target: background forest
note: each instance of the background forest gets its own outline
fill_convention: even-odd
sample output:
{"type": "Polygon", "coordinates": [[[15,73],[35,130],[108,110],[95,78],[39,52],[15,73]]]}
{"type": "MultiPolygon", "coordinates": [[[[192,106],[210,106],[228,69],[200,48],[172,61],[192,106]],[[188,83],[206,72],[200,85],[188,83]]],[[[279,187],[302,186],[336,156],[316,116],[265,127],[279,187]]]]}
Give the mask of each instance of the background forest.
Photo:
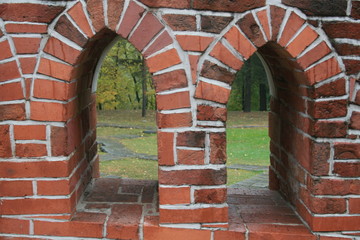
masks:
{"type": "MultiPolygon", "coordinates": [[[[146,110],[156,110],[155,93],[150,74],[147,69],[142,56],[132,44],[125,40],[121,39],[111,48],[103,62],[99,76],[97,94],[97,110],[115,110],[119,109],[126,110],[138,110],[142,109],[142,115],[146,115],[146,110]]],[[[243,111],[247,112],[254,111],[268,111],[269,90],[265,71],[258,56],[255,53],[244,65],[241,71],[237,72],[236,79],[233,84],[230,98],[228,104],[228,111],[243,111]]]]}

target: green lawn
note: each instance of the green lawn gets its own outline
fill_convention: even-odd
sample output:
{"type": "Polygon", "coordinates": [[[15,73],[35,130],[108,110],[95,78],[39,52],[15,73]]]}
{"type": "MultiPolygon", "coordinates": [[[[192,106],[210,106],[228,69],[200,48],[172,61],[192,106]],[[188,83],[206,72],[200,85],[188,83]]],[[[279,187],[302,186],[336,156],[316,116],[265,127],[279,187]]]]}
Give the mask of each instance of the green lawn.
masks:
{"type": "MultiPolygon", "coordinates": [[[[269,143],[267,123],[267,113],[261,112],[244,113],[236,112],[230,112],[228,116],[227,129],[227,147],[228,165],[241,164],[265,166],[269,165],[269,143]],[[239,126],[263,126],[252,128],[239,128],[239,126]]],[[[118,135],[134,135],[138,136],[137,138],[125,139],[116,139],[121,143],[134,152],[151,155],[157,155],[157,141],[156,134],[146,134],[142,131],[146,128],[155,128],[155,113],[152,111],[148,112],[148,117],[144,119],[140,118],[140,111],[101,111],[98,115],[99,123],[113,123],[125,126],[139,126],[145,128],[143,129],[120,128],[106,127],[98,127],[97,134],[100,137],[112,137],[118,135]]],[[[133,158],[126,159],[100,162],[100,170],[103,175],[114,175],[128,178],[147,179],[157,179],[157,162],[148,160],[144,160],[133,158]]],[[[261,173],[257,171],[251,171],[228,169],[228,184],[233,184],[261,173]]]]}

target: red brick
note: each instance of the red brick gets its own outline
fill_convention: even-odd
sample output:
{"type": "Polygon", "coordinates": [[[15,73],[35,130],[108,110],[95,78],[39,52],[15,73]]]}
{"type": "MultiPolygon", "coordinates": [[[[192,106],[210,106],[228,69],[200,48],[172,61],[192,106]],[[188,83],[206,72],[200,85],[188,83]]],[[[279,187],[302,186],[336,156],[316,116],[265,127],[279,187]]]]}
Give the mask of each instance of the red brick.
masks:
{"type": "Polygon", "coordinates": [[[76,23],[79,27],[88,37],[92,37],[94,35],[92,31],[89,23],[83,10],[83,7],[81,3],[77,3],[67,12],[76,23]]]}
{"type": "Polygon", "coordinates": [[[213,164],[225,164],[226,162],[227,157],[226,150],[226,133],[224,132],[222,133],[211,133],[210,136],[210,163],[213,164]]]}
{"type": "Polygon", "coordinates": [[[189,58],[191,70],[192,76],[192,84],[194,84],[195,86],[197,79],[197,69],[200,56],[198,55],[193,55],[189,54],[189,58]]]}
{"type": "Polygon", "coordinates": [[[241,70],[239,69],[243,66],[243,62],[231,53],[224,45],[219,42],[219,43],[216,44],[214,48],[209,54],[223,63],[227,65],[235,70],[241,70]]]}
{"type": "MultiPolygon", "coordinates": [[[[29,220],[25,220],[9,218],[2,217],[1,219],[0,217],[0,232],[4,234],[4,233],[13,234],[30,234],[30,222],[29,220]]],[[[7,239],[6,237],[2,239],[7,239]]]]}
{"type": "Polygon", "coordinates": [[[39,235],[51,235],[60,236],[81,237],[102,238],[103,225],[105,221],[106,215],[97,213],[87,213],[78,213],[79,216],[75,216],[71,221],[65,222],[54,222],[38,221],[34,221],[34,234],[39,235]]]}
{"type": "Polygon", "coordinates": [[[264,6],[266,1],[262,0],[256,1],[248,0],[240,1],[240,2],[229,0],[210,1],[206,0],[194,0],[193,4],[193,8],[195,9],[206,10],[221,11],[238,12],[244,12],[248,10],[264,6]]]}
{"type": "Polygon", "coordinates": [[[20,197],[33,195],[33,186],[32,181],[0,181],[0,196],[7,197],[20,197]]]}
{"type": "Polygon", "coordinates": [[[205,158],[204,151],[202,150],[191,150],[179,149],[177,150],[178,164],[189,165],[204,165],[204,156],[205,158]]]}
{"type": "Polygon", "coordinates": [[[187,91],[183,92],[179,92],[170,94],[162,95],[156,95],[157,109],[160,110],[166,110],[184,108],[189,108],[190,106],[190,98],[189,93],[190,92],[187,91]]]}
{"type": "Polygon", "coordinates": [[[204,132],[186,131],[188,132],[184,132],[178,133],[176,145],[178,146],[191,147],[204,148],[205,146],[205,139],[206,133],[204,132]]]}
{"type": "Polygon", "coordinates": [[[159,171],[159,183],[167,185],[222,185],[226,183],[226,170],[227,169],[223,168],[219,170],[208,169],[194,170],[187,170],[165,171],[159,171]]]}
{"type": "Polygon", "coordinates": [[[206,240],[210,239],[211,235],[211,231],[205,230],[192,229],[178,228],[174,228],[160,227],[159,224],[158,216],[146,216],[145,218],[144,229],[144,239],[149,240],[169,239],[176,240],[198,240],[202,239],[206,240]]]}
{"type": "Polygon", "coordinates": [[[150,56],[152,54],[162,49],[171,44],[172,44],[173,40],[172,39],[167,31],[165,31],[159,35],[156,39],[146,50],[143,54],[146,58],[150,56]]]}
{"type": "Polygon", "coordinates": [[[126,204],[122,205],[113,205],[111,209],[111,214],[108,221],[107,226],[107,238],[120,239],[138,239],[138,234],[139,228],[142,212],[142,206],[137,204],[127,205],[126,204]]]}
{"type": "Polygon", "coordinates": [[[316,121],[313,126],[312,128],[313,130],[312,135],[316,137],[334,138],[337,137],[345,137],[347,134],[348,127],[346,122],[342,121],[316,121]]]}
{"type": "Polygon", "coordinates": [[[342,177],[356,177],[360,176],[360,163],[353,163],[341,162],[337,162],[335,163],[334,164],[334,173],[342,177]]]}
{"type": "Polygon", "coordinates": [[[202,15],[201,18],[201,30],[204,32],[214,33],[218,34],[234,19],[231,17],[211,16],[202,15]]]}
{"type": "Polygon", "coordinates": [[[271,29],[269,22],[268,14],[267,10],[264,10],[257,12],[256,15],[265,33],[267,39],[270,40],[271,38],[270,27],[271,29]]]}
{"type": "Polygon", "coordinates": [[[69,195],[73,189],[70,189],[70,184],[68,180],[59,180],[55,181],[37,181],[37,194],[40,195],[48,195],[46,196],[53,195],[69,195]]]}
{"type": "Polygon", "coordinates": [[[157,124],[158,128],[173,128],[184,127],[188,127],[192,126],[192,116],[191,112],[187,112],[185,113],[180,113],[166,114],[158,113],[157,116],[157,124]]]}
{"type": "Polygon", "coordinates": [[[221,121],[225,122],[227,118],[227,110],[226,108],[214,107],[206,105],[198,105],[197,110],[197,119],[201,121],[221,121]]]}
{"type": "Polygon", "coordinates": [[[241,240],[245,240],[245,234],[244,232],[230,231],[215,231],[214,234],[214,240],[233,239],[241,240]]]}
{"type": "Polygon", "coordinates": [[[235,78],[235,74],[231,72],[227,69],[219,66],[209,61],[205,61],[203,67],[201,71],[201,76],[211,79],[216,80],[230,84],[232,83],[235,78]]]}
{"type": "Polygon", "coordinates": [[[187,15],[170,14],[168,15],[163,15],[163,19],[167,22],[167,25],[175,31],[196,31],[197,29],[196,18],[195,16],[187,15]]]}
{"type": "Polygon", "coordinates": [[[11,57],[13,56],[12,54],[8,40],[6,40],[1,42],[0,43],[0,49],[2,49],[0,53],[0,60],[6,59],[11,57]]]}
{"type": "Polygon", "coordinates": [[[40,199],[25,199],[3,200],[0,206],[0,214],[12,215],[35,214],[61,214],[70,212],[70,199],[40,199]]]}
{"type": "Polygon", "coordinates": [[[227,206],[222,208],[211,208],[189,209],[184,209],[180,210],[172,209],[160,209],[160,223],[196,223],[203,222],[201,223],[223,222],[228,222],[228,210],[227,206]]]}
{"type": "Polygon", "coordinates": [[[329,38],[347,38],[358,39],[358,34],[360,31],[360,25],[359,23],[340,21],[342,22],[329,22],[325,21],[327,22],[323,22],[323,28],[329,38]]]}
{"type": "Polygon", "coordinates": [[[23,23],[25,24],[17,23],[7,23],[5,27],[7,32],[10,33],[46,33],[47,31],[47,25],[37,24],[23,23]]]}
{"type": "Polygon", "coordinates": [[[360,181],[357,179],[353,180],[341,179],[310,179],[310,181],[308,181],[308,188],[311,193],[315,195],[337,195],[341,196],[346,195],[357,194],[360,190],[360,181]]]}
{"type": "Polygon", "coordinates": [[[216,188],[212,189],[201,189],[195,190],[194,195],[195,199],[195,203],[199,203],[216,204],[220,204],[225,202],[227,197],[227,193],[226,189],[222,188],[216,188]]]}
{"type": "Polygon", "coordinates": [[[298,8],[303,12],[308,15],[313,16],[346,16],[347,3],[343,1],[335,2],[329,2],[322,0],[306,0],[302,1],[290,0],[283,0],[282,3],[290,6],[298,8]]]}
{"type": "Polygon", "coordinates": [[[360,2],[356,1],[352,1],[352,5],[351,16],[357,19],[360,19],[360,2]]]}
{"type": "Polygon", "coordinates": [[[288,43],[292,38],[299,30],[301,27],[305,22],[305,20],[303,19],[294,12],[292,12],[287,22],[280,38],[278,42],[281,46],[286,46],[288,43]]]}
{"type": "Polygon", "coordinates": [[[252,223],[248,223],[247,226],[249,230],[249,235],[250,239],[258,240],[263,239],[286,240],[290,239],[295,240],[314,240],[318,239],[303,225],[292,225],[294,226],[289,225],[267,224],[252,223]]]}
{"type": "Polygon", "coordinates": [[[21,84],[21,82],[16,82],[12,83],[4,84],[0,85],[0,90],[1,94],[0,97],[0,101],[6,101],[19,100],[24,98],[23,91],[21,84]]]}
{"type": "Polygon", "coordinates": [[[153,76],[153,80],[155,87],[156,92],[162,92],[162,91],[174,89],[179,88],[184,88],[188,86],[186,75],[184,70],[175,70],[175,71],[153,76]]]}
{"type": "Polygon", "coordinates": [[[243,32],[252,42],[255,46],[259,47],[265,44],[266,42],[265,38],[262,34],[260,27],[257,23],[252,13],[251,12],[247,14],[237,22],[237,24],[243,32]]]}
{"type": "Polygon", "coordinates": [[[201,99],[208,100],[224,104],[226,104],[230,95],[231,90],[223,87],[200,81],[197,86],[195,94],[195,98],[201,99]]]}
{"type": "Polygon", "coordinates": [[[40,45],[41,38],[23,38],[13,37],[13,42],[14,42],[17,54],[26,54],[37,53],[39,49],[40,45]]]}
{"type": "Polygon", "coordinates": [[[24,120],[25,118],[25,105],[23,104],[9,104],[5,105],[0,105],[0,121],[7,120],[24,120]]]}
{"type": "Polygon", "coordinates": [[[38,72],[42,74],[56,78],[67,81],[71,81],[75,76],[74,75],[74,67],[58,62],[53,61],[48,59],[42,58],[39,67],[38,72]]]}
{"type": "Polygon", "coordinates": [[[155,16],[151,13],[147,13],[143,19],[142,20],[140,24],[133,33],[129,39],[130,42],[141,52],[154,37],[155,35],[159,33],[163,26],[155,16]]]}
{"type": "Polygon", "coordinates": [[[153,73],[157,72],[161,70],[165,69],[178,64],[182,62],[181,61],[177,52],[176,49],[172,49],[167,51],[156,55],[152,57],[148,58],[146,62],[150,72],[153,73]]]}
{"type": "Polygon", "coordinates": [[[360,212],[360,198],[350,198],[349,201],[349,213],[352,214],[359,214],[360,212]]]}
{"type": "Polygon", "coordinates": [[[280,28],[282,24],[286,11],[285,9],[275,6],[270,6],[271,25],[272,29],[272,36],[271,40],[276,41],[278,37],[279,31],[280,33],[280,28]]]}
{"type": "Polygon", "coordinates": [[[16,144],[16,156],[21,157],[37,157],[46,156],[47,154],[46,145],[44,144],[16,144]]]}
{"type": "Polygon", "coordinates": [[[335,153],[335,159],[356,159],[360,158],[360,145],[355,143],[337,143],[334,145],[335,153]]]}
{"type": "Polygon", "coordinates": [[[305,54],[300,58],[298,60],[299,65],[304,69],[308,67],[312,64],[329,54],[331,51],[327,44],[323,41],[315,47],[305,54]]]}
{"type": "Polygon", "coordinates": [[[326,84],[321,85],[321,86],[314,89],[310,94],[312,98],[318,98],[336,96],[342,96],[346,94],[346,80],[343,78],[336,80],[326,84]]]}
{"type": "Polygon", "coordinates": [[[54,81],[43,79],[35,79],[33,94],[34,97],[36,98],[51,99],[63,101],[67,101],[72,98],[76,96],[76,83],[71,83],[71,84],[58,81],[54,81]]]}
{"type": "Polygon", "coordinates": [[[211,37],[196,36],[188,35],[178,35],[177,38],[178,41],[183,50],[188,51],[196,51],[200,52],[205,51],[213,40],[213,38],[211,37]]]}
{"type": "Polygon", "coordinates": [[[360,55],[360,46],[355,45],[347,43],[341,43],[333,42],[333,44],[336,50],[339,54],[339,55],[343,56],[350,55],[360,55]]]}
{"type": "Polygon", "coordinates": [[[20,76],[21,76],[19,72],[17,63],[14,61],[9,62],[0,64],[0,71],[1,73],[0,78],[0,82],[13,79],[20,78],[20,76]]]}
{"type": "Polygon", "coordinates": [[[50,38],[47,43],[43,51],[58,58],[66,62],[74,65],[78,60],[80,56],[81,52],[78,50],[73,48],[61,41],[55,38],[50,38]]]}
{"type": "Polygon", "coordinates": [[[43,102],[36,102],[32,101],[30,106],[31,110],[31,119],[35,120],[44,121],[66,121],[68,118],[68,113],[67,106],[68,105],[59,103],[43,102]]]}
{"type": "Polygon", "coordinates": [[[108,8],[107,12],[108,20],[109,27],[114,31],[120,19],[120,17],[123,11],[124,5],[124,0],[111,0],[113,1],[108,1],[108,8]]]}
{"type": "Polygon", "coordinates": [[[301,53],[319,37],[319,36],[316,31],[314,31],[311,27],[307,26],[290,44],[286,47],[287,51],[295,58],[301,53]]]}
{"type": "Polygon", "coordinates": [[[350,128],[359,130],[360,128],[360,122],[359,124],[360,116],[360,112],[353,112],[350,119],[350,128]]]}
{"type": "Polygon", "coordinates": [[[44,125],[15,125],[14,128],[14,136],[15,140],[46,140],[46,126],[44,125]]]}
{"type": "Polygon", "coordinates": [[[309,114],[313,117],[317,119],[322,119],[340,117],[346,116],[347,112],[347,101],[345,100],[334,100],[330,101],[312,102],[309,103],[309,114]]]}
{"type": "Polygon", "coordinates": [[[357,231],[360,227],[360,216],[336,216],[334,217],[313,217],[310,227],[313,231],[357,231]]]}
{"type": "Polygon", "coordinates": [[[121,35],[122,37],[127,38],[133,28],[141,17],[145,10],[145,9],[141,7],[137,4],[134,2],[130,2],[122,21],[118,31],[117,33],[121,35]]]}
{"type": "Polygon", "coordinates": [[[335,237],[324,236],[320,236],[319,239],[320,240],[349,240],[349,238],[335,237]]]}
{"type": "Polygon", "coordinates": [[[246,59],[250,58],[251,55],[257,50],[249,40],[239,31],[237,27],[232,27],[224,36],[229,43],[246,59]]]}
{"type": "Polygon", "coordinates": [[[347,208],[346,199],[340,198],[317,198],[309,194],[308,190],[301,189],[299,194],[302,200],[307,206],[312,213],[319,214],[340,214],[345,213],[347,208]]]}
{"type": "Polygon", "coordinates": [[[150,7],[158,8],[162,7],[169,8],[190,8],[190,0],[177,1],[173,0],[160,0],[156,1],[148,0],[141,0],[139,1],[150,7]]]}
{"type": "Polygon", "coordinates": [[[54,29],[60,34],[65,37],[79,45],[79,46],[84,47],[87,42],[87,38],[75,27],[65,15],[63,15],[58,21],[54,29]]]}
{"type": "MultiPolygon", "coordinates": [[[[81,125],[79,118],[76,118],[69,122],[66,127],[52,127],[51,132],[51,143],[52,155],[55,156],[66,156],[68,155],[75,150],[76,147],[80,145],[82,139],[81,136],[81,125]]],[[[88,149],[93,145],[89,144],[88,149]]]]}
{"type": "Polygon", "coordinates": [[[160,166],[166,165],[171,166],[175,164],[174,161],[174,133],[160,132],[159,131],[157,136],[158,138],[158,162],[160,166]]]}
{"type": "Polygon", "coordinates": [[[356,60],[348,59],[344,59],[343,62],[345,66],[346,70],[346,73],[349,75],[358,74],[360,71],[360,61],[356,60]]]}
{"type": "Polygon", "coordinates": [[[101,0],[88,0],[87,3],[87,10],[89,14],[91,21],[96,32],[98,32],[103,28],[105,27],[104,10],[103,1],[101,0]]]}
{"type": "Polygon", "coordinates": [[[23,74],[33,74],[35,69],[37,58],[33,57],[29,57],[31,58],[19,58],[21,69],[23,74]]]}
{"type": "Polygon", "coordinates": [[[191,203],[190,194],[190,187],[183,187],[173,188],[159,187],[159,195],[160,205],[173,204],[171,205],[178,204],[189,204],[191,203]]]}
{"type": "Polygon", "coordinates": [[[63,11],[64,7],[60,6],[55,6],[39,4],[23,3],[19,3],[15,4],[0,4],[0,18],[6,21],[32,22],[37,22],[48,23],[50,22],[63,11]]]}

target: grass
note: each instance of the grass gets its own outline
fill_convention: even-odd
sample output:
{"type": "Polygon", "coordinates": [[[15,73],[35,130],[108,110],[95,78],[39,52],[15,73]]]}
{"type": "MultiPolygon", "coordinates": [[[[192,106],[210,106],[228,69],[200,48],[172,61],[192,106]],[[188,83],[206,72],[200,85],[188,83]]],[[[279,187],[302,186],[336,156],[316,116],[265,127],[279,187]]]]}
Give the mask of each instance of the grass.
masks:
{"type": "MultiPolygon", "coordinates": [[[[227,126],[227,147],[228,165],[239,164],[243,164],[265,166],[269,165],[269,147],[267,112],[253,112],[249,113],[235,112],[229,112],[227,126]],[[259,126],[255,128],[241,128],[241,126],[259,126]]],[[[97,127],[97,135],[100,137],[107,137],[112,138],[118,135],[134,135],[139,136],[136,138],[126,139],[115,139],[134,152],[151,155],[157,155],[157,140],[156,134],[146,134],[142,132],[149,128],[156,128],[155,115],[155,111],[148,111],[147,118],[141,118],[141,111],[132,111],[122,110],[120,111],[102,111],[98,113],[98,121],[101,123],[108,123],[132,127],[136,126],[144,129],[124,128],[102,127],[97,127]]],[[[111,175],[139,179],[157,179],[157,162],[133,158],[127,158],[122,160],[104,161],[100,161],[100,170],[103,175],[111,175]]],[[[247,179],[262,172],[257,171],[251,171],[228,169],[228,185],[247,179]]]]}
{"type": "Polygon", "coordinates": [[[227,128],[227,148],[228,164],[241,164],[254,165],[265,166],[269,165],[269,145],[268,128],[227,128]]]}
{"type": "Polygon", "coordinates": [[[100,171],[103,175],[110,176],[120,176],[124,178],[140,179],[144,179],[157,180],[158,178],[158,171],[157,162],[155,161],[143,160],[135,158],[124,158],[126,159],[107,161],[100,161],[100,171]]]}

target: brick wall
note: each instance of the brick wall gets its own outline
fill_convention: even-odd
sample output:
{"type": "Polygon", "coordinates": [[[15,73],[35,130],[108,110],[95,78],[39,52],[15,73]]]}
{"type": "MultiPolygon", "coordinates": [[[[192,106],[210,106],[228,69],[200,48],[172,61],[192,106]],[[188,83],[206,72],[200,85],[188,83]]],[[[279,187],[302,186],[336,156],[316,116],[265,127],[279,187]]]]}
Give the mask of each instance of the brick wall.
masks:
{"type": "MultiPolygon", "coordinates": [[[[252,54],[257,52],[268,66],[274,91],[269,115],[271,156],[270,161],[270,188],[278,191],[290,202],[313,233],[322,239],[355,239],[360,233],[360,147],[358,137],[360,133],[359,55],[360,1],[291,1],[210,1],[206,0],[168,1],[133,0],[41,1],[33,0],[14,3],[7,1],[0,4],[0,193],[0,238],[10,239],[49,236],[112,238],[106,235],[104,215],[96,220],[87,216],[86,221],[74,222],[77,217],[76,206],[91,179],[99,176],[96,137],[96,120],[94,82],[95,70],[106,47],[119,36],[131,42],[144,56],[156,88],[159,162],[159,220],[162,226],[180,227],[198,223],[206,229],[226,228],[228,221],[228,206],[226,196],[226,106],[235,74],[252,54]],[[62,231],[45,231],[60,220],[62,231]],[[76,232],[76,229],[92,229],[93,231],[76,232]]],[[[214,233],[183,230],[185,235],[194,239],[213,239],[214,233]]],[[[156,240],[174,234],[166,228],[157,232],[156,240]]],[[[228,234],[226,239],[239,238],[236,234],[228,234]]],[[[149,240],[154,235],[146,235],[149,240]]]]}

